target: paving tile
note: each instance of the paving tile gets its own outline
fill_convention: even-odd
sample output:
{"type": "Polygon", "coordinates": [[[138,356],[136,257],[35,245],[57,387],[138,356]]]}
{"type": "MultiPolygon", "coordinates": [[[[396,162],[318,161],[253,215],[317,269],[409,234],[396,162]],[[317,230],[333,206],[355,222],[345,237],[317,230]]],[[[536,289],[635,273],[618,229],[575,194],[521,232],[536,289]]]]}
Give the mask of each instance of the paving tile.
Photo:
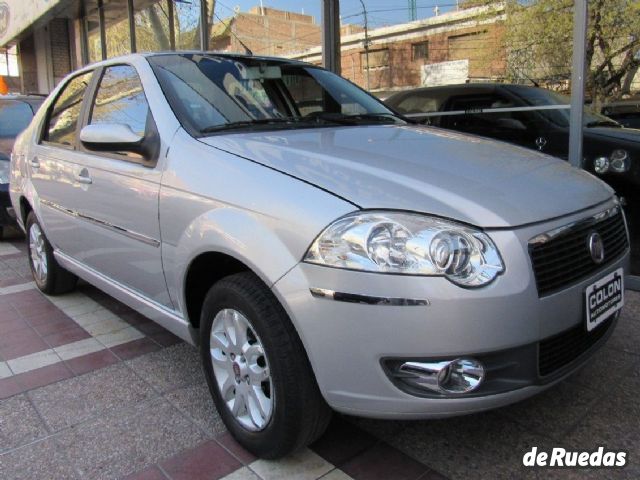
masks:
{"type": "Polygon", "coordinates": [[[215,441],[208,441],[203,444],[179,454],[160,463],[160,467],[174,480],[217,480],[243,467],[239,462],[215,441]]]}
{"type": "Polygon", "coordinates": [[[607,345],[594,355],[594,356],[583,368],[569,377],[568,381],[581,385],[607,393],[617,381],[624,376],[640,362],[640,358],[638,355],[615,349],[607,345]]]}
{"type": "Polygon", "coordinates": [[[352,480],[352,477],[351,477],[341,470],[337,468],[336,468],[325,475],[321,477],[321,480],[352,480]]]}
{"type": "Polygon", "coordinates": [[[65,449],[74,465],[84,479],[89,480],[119,477],[141,470],[153,464],[199,444],[205,440],[203,434],[176,409],[163,399],[155,399],[148,402],[140,403],[125,409],[118,409],[62,432],[58,437],[58,441],[65,449]]]}
{"type": "Polygon", "coordinates": [[[8,377],[13,375],[7,363],[3,361],[0,361],[0,379],[8,377]]]}
{"type": "Polygon", "coordinates": [[[0,295],[5,295],[12,294],[18,292],[22,292],[26,290],[31,290],[36,288],[34,282],[27,282],[19,284],[13,285],[0,288],[0,295]]]}
{"type": "Polygon", "coordinates": [[[42,441],[24,446],[6,453],[0,456],[0,478],[14,480],[73,480],[79,478],[64,451],[57,444],[54,439],[49,438],[42,441]]]}
{"type": "Polygon", "coordinates": [[[203,383],[197,385],[181,388],[173,391],[165,395],[165,398],[186,415],[197,425],[208,434],[212,436],[216,436],[227,431],[215,407],[207,385],[203,383]]]}
{"type": "Polygon", "coordinates": [[[398,434],[385,440],[394,447],[443,475],[452,478],[472,478],[483,479],[512,478],[536,478],[536,471],[522,466],[522,456],[534,446],[542,448],[558,442],[529,432],[525,428],[509,419],[493,412],[485,413],[439,420],[417,421],[398,434]]]}
{"type": "Polygon", "coordinates": [[[14,376],[0,379],[0,400],[11,397],[24,391],[24,387],[17,382],[14,376]]]}
{"type": "Polygon", "coordinates": [[[43,340],[52,348],[71,343],[91,337],[91,335],[83,329],[75,325],[63,330],[43,336],[43,340]]]}
{"type": "Polygon", "coordinates": [[[133,327],[127,326],[128,327],[116,331],[95,336],[95,339],[108,348],[139,339],[144,337],[144,335],[133,327]]]}
{"type": "Polygon", "coordinates": [[[542,435],[546,435],[560,441],[587,413],[590,407],[603,395],[599,392],[570,382],[562,382],[543,393],[521,402],[497,410],[498,413],[506,415],[529,430],[542,435]]]}
{"type": "Polygon", "coordinates": [[[242,447],[235,439],[230,433],[226,432],[216,437],[216,441],[219,443],[234,455],[241,462],[246,465],[247,465],[257,460],[256,456],[242,447]]]}
{"type": "Polygon", "coordinates": [[[58,356],[52,349],[49,349],[45,343],[44,346],[40,351],[15,358],[5,356],[3,352],[3,357],[7,358],[7,362],[14,374],[18,374],[34,370],[60,362],[60,358],[58,356]]]}
{"type": "Polygon", "coordinates": [[[61,312],[56,313],[46,314],[41,317],[32,318],[29,322],[36,332],[41,335],[44,336],[59,332],[71,328],[78,328],[78,326],[72,319],[61,312]]]}
{"type": "Polygon", "coordinates": [[[152,352],[159,350],[161,347],[156,343],[147,338],[140,339],[118,345],[111,347],[111,351],[122,360],[128,360],[152,352]]]}
{"type": "Polygon", "coordinates": [[[228,475],[224,476],[222,480],[261,480],[258,476],[247,467],[243,467],[228,475]]]}
{"type": "Polygon", "coordinates": [[[54,364],[16,375],[13,377],[24,390],[30,390],[57,382],[71,377],[73,374],[62,362],[54,364]]]}
{"type": "Polygon", "coordinates": [[[8,347],[17,343],[25,342],[33,339],[34,338],[39,338],[38,334],[28,325],[25,325],[21,328],[13,331],[1,336],[0,339],[0,348],[8,347]]]}
{"type": "Polygon", "coordinates": [[[294,453],[282,459],[276,461],[260,459],[253,462],[248,466],[264,480],[315,480],[330,471],[335,467],[309,449],[304,450],[294,453]]]}
{"type": "Polygon", "coordinates": [[[167,478],[161,470],[157,466],[153,466],[145,469],[139,472],[133,473],[122,478],[122,480],[167,480],[167,478]]]}
{"type": "MultiPolygon", "coordinates": [[[[49,345],[32,330],[30,338],[18,342],[14,342],[0,348],[0,355],[7,361],[44,351],[49,349],[49,345]]],[[[7,337],[11,337],[12,335],[8,333],[7,337]]]]}
{"type": "Polygon", "coordinates": [[[311,449],[323,458],[334,465],[339,466],[374,445],[378,440],[373,436],[354,425],[348,422],[341,416],[335,415],[326,431],[320,439],[310,446],[311,449]]]}
{"type": "Polygon", "coordinates": [[[120,361],[110,350],[105,349],[100,351],[74,358],[66,361],[67,365],[76,376],[109,366],[120,361]]]}
{"type": "Polygon", "coordinates": [[[30,402],[24,394],[14,396],[10,398],[0,401],[0,452],[15,448],[43,437],[48,433],[45,426],[30,402]]]}
{"type": "Polygon", "coordinates": [[[143,401],[156,395],[154,390],[123,364],[117,364],[29,392],[30,397],[45,421],[52,431],[57,431],[69,426],[76,425],[96,415],[102,414],[107,411],[143,401]]]}
{"type": "Polygon", "coordinates": [[[19,317],[17,313],[10,312],[12,316],[4,319],[0,321],[0,335],[4,336],[8,334],[17,330],[21,330],[30,327],[27,323],[19,317]]]}
{"type": "Polygon", "coordinates": [[[112,313],[109,314],[114,316],[97,321],[95,323],[87,324],[82,325],[84,329],[94,336],[102,335],[119,331],[130,326],[112,313]]]}
{"type": "Polygon", "coordinates": [[[63,360],[68,360],[105,349],[104,345],[103,345],[94,338],[89,338],[56,347],[54,349],[58,356],[63,360]]]}
{"type": "Polygon", "coordinates": [[[385,480],[391,478],[401,480],[416,480],[426,473],[428,469],[425,465],[411,458],[405,454],[386,444],[382,443],[376,445],[350,460],[340,467],[341,470],[356,480],[385,480]]]}
{"type": "Polygon", "coordinates": [[[166,348],[134,359],[127,362],[129,366],[147,381],[160,390],[165,391],[202,383],[204,380],[198,350],[192,346],[185,343],[166,348]]]}
{"type": "Polygon", "coordinates": [[[115,320],[119,321],[119,318],[113,313],[108,310],[103,308],[99,308],[99,309],[92,312],[79,315],[74,315],[72,318],[76,323],[84,328],[87,328],[93,325],[99,325],[104,322],[108,320],[115,320]]]}

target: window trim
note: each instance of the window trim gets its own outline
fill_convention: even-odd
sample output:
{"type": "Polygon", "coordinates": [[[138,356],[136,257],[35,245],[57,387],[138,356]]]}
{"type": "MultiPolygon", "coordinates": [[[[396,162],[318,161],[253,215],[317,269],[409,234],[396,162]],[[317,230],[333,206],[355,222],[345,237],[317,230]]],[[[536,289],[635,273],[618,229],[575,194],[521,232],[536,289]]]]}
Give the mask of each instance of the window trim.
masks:
{"type": "Polygon", "coordinates": [[[125,62],[119,62],[98,67],[95,71],[95,80],[91,86],[90,98],[85,98],[86,104],[83,109],[80,125],[77,136],[78,150],[84,153],[103,158],[107,158],[140,165],[146,168],[156,168],[158,161],[159,154],[152,159],[140,158],[133,158],[126,155],[113,152],[100,152],[88,149],[82,143],[79,138],[79,134],[82,129],[89,124],[101,82],[106,72],[109,68],[121,66],[130,67],[134,70],[139,79],[142,90],[148,105],[149,115],[151,115],[152,127],[152,132],[145,132],[145,136],[152,133],[159,140],[159,134],[154,116],[149,103],[139,71],[133,64],[125,62]]]}
{"type": "Polygon", "coordinates": [[[78,150],[79,139],[79,135],[81,128],[87,101],[87,94],[91,92],[95,82],[95,73],[98,69],[91,69],[82,71],[68,79],[66,83],[60,89],[53,100],[48,104],[44,117],[44,121],[41,122],[37,138],[38,138],[37,144],[40,145],[60,148],[64,150],[74,151],[78,150]],[[72,145],[66,145],[50,141],[44,139],[45,133],[48,129],[53,109],[56,103],[62,94],[70,84],[74,80],[89,73],[91,76],[86,88],[82,99],[74,136],[74,140],[72,145]]]}

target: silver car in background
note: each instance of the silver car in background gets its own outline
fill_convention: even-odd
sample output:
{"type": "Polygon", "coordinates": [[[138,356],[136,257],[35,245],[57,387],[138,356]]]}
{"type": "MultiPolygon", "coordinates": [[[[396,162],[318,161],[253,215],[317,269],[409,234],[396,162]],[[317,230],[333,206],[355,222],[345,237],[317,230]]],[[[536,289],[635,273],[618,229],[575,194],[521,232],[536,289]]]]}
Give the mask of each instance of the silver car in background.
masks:
{"type": "Polygon", "coordinates": [[[185,340],[199,345],[212,397],[226,425],[243,446],[262,457],[276,458],[308,444],[323,433],[332,411],[377,418],[418,419],[465,414],[506,405],[542,391],[578,369],[609,338],[622,307],[629,246],[624,216],[610,187],[587,173],[540,153],[476,137],[411,124],[350,82],[313,65],[269,58],[194,52],[126,56],[90,66],[63,80],[14,147],[10,197],[28,238],[30,263],[37,286],[48,295],[71,291],[79,276],[151,318],[185,340]]]}

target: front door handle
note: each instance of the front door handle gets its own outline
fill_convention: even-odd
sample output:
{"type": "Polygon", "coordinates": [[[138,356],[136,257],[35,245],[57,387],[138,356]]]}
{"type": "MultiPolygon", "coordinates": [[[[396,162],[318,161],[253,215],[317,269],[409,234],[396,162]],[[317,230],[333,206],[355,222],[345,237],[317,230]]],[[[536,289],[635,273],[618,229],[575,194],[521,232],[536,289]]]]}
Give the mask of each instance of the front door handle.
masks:
{"type": "Polygon", "coordinates": [[[89,174],[89,172],[87,168],[82,168],[75,176],[75,180],[77,183],[86,184],[92,184],[92,179],[89,174]]]}
{"type": "Polygon", "coordinates": [[[30,163],[32,168],[35,169],[39,169],[40,167],[40,163],[38,158],[37,157],[33,157],[30,163]]]}

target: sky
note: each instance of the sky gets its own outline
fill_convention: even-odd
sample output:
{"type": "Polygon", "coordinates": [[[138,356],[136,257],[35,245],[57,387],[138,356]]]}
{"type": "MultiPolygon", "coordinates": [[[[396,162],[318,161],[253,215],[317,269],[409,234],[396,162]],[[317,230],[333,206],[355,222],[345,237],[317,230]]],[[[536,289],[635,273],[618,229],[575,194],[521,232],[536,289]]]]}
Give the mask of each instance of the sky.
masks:
{"type": "MultiPolygon", "coordinates": [[[[408,5],[410,0],[363,0],[368,11],[369,23],[373,27],[406,22],[410,20],[408,5]]],[[[315,17],[317,23],[321,22],[321,10],[322,0],[263,0],[263,6],[292,11],[299,13],[303,12],[315,17]]],[[[441,14],[455,7],[456,0],[416,0],[418,18],[426,18],[434,15],[434,7],[438,4],[441,14]]],[[[344,23],[354,23],[362,25],[362,7],[359,0],[340,0],[340,12],[344,23]]],[[[259,4],[259,0],[216,0],[216,12],[220,17],[224,18],[232,15],[234,7],[239,6],[242,11],[246,11],[252,7],[259,4]]]]}

